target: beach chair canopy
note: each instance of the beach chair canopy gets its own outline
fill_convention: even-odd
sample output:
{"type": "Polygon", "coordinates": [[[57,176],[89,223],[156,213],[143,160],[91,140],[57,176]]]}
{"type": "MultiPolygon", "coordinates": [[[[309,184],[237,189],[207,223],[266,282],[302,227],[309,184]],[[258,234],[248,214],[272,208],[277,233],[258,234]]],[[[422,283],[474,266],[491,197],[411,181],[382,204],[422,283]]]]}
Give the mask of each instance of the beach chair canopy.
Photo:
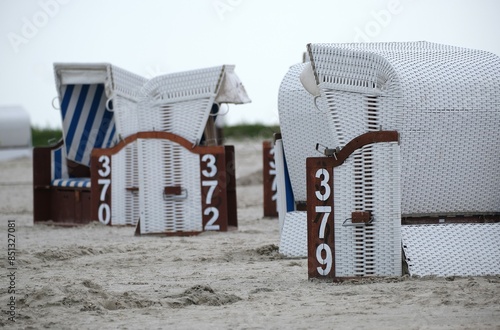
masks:
{"type": "Polygon", "coordinates": [[[137,131],[137,122],[136,103],[139,97],[140,88],[146,82],[145,78],[126,71],[110,64],[79,64],[58,63],[54,64],[56,85],[58,93],[62,122],[62,129],[67,158],[77,163],[89,166],[91,149],[96,148],[107,148],[115,145],[119,138],[123,138],[137,131]]]}
{"type": "Polygon", "coordinates": [[[426,42],[407,42],[403,43],[309,44],[308,49],[314,79],[324,102],[319,105],[328,115],[328,122],[340,148],[356,137],[369,131],[386,130],[396,130],[400,133],[401,156],[401,212],[403,216],[432,215],[456,215],[498,213],[500,209],[500,154],[498,150],[500,114],[500,57],[488,52],[426,42]]]}
{"type": "Polygon", "coordinates": [[[223,65],[217,67],[207,68],[163,75],[153,78],[144,85],[141,91],[143,96],[139,109],[140,113],[139,121],[140,131],[165,131],[179,135],[194,144],[198,144],[201,140],[214,104],[228,103],[241,104],[251,102],[240,80],[234,72],[234,65],[223,65]]]}

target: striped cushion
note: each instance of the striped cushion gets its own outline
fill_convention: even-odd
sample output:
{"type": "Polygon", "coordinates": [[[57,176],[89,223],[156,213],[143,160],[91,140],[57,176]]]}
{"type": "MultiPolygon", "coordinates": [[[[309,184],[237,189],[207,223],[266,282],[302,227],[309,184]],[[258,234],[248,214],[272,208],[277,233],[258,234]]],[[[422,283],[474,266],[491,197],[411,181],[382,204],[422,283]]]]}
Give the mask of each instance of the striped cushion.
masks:
{"type": "Polygon", "coordinates": [[[63,187],[71,187],[90,188],[91,186],[91,182],[90,178],[71,178],[67,179],[56,179],[51,182],[52,186],[63,187]]]}

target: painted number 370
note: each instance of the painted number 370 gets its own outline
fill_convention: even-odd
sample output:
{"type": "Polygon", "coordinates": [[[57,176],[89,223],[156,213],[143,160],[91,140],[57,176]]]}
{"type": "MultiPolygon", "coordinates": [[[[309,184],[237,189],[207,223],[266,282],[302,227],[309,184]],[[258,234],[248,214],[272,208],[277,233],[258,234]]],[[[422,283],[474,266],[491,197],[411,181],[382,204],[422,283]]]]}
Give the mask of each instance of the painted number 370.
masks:
{"type": "Polygon", "coordinates": [[[99,201],[98,216],[98,220],[102,223],[106,225],[110,223],[111,217],[111,212],[110,205],[106,201],[106,195],[111,184],[111,178],[109,178],[111,173],[110,160],[109,156],[103,155],[99,157],[99,163],[101,164],[101,168],[98,171],[99,178],[98,181],[99,186],[103,185],[101,191],[100,189],[99,201]]]}

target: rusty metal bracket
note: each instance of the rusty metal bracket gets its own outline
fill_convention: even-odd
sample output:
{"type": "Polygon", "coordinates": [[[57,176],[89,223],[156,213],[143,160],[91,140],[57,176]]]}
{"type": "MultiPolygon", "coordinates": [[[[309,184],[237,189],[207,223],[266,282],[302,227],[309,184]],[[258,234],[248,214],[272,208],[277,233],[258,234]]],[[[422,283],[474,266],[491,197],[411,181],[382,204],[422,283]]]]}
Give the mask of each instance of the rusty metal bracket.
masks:
{"type": "Polygon", "coordinates": [[[340,151],[340,148],[338,147],[334,149],[326,147],[327,146],[321,145],[319,142],[318,144],[317,142],[315,150],[328,157],[333,157],[336,159],[337,159],[337,155],[340,151]],[[323,149],[321,152],[320,147],[323,147],[323,149]]]}
{"type": "Polygon", "coordinates": [[[170,197],[174,199],[186,199],[188,195],[187,191],[186,189],[181,187],[182,186],[168,186],[164,188],[163,195],[164,200],[170,197]]]}

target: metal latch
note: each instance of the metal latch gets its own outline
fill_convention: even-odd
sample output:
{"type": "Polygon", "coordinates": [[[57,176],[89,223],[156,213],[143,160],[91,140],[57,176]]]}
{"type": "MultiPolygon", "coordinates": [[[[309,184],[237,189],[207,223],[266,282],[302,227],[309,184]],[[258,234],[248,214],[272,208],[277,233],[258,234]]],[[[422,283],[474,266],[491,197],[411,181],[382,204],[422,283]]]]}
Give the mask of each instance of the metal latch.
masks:
{"type": "Polygon", "coordinates": [[[351,213],[351,218],[346,219],[343,223],[342,226],[355,226],[364,225],[372,223],[374,219],[373,218],[371,211],[355,211],[351,213]]]}
{"type": "Polygon", "coordinates": [[[333,157],[337,160],[337,156],[336,156],[340,151],[341,149],[338,147],[334,149],[332,149],[320,144],[321,143],[317,143],[316,146],[316,150],[324,155],[328,157],[333,157]],[[321,147],[324,149],[320,150],[320,148],[321,147]]]}
{"type": "Polygon", "coordinates": [[[186,189],[181,187],[182,186],[168,186],[164,188],[163,196],[164,200],[168,198],[169,197],[175,199],[186,199],[187,197],[187,191],[186,189]]]}

